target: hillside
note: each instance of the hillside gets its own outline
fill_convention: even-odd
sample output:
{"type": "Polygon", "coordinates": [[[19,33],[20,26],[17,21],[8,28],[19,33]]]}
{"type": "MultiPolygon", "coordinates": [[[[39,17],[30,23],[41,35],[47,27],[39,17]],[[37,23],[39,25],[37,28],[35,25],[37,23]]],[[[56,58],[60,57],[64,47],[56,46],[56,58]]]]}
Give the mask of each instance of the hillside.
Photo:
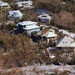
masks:
{"type": "MultiPolygon", "coordinates": [[[[50,47],[56,47],[56,43],[59,39],[69,35],[66,35],[61,32],[58,31],[61,29],[62,29],[71,33],[75,33],[75,4],[73,0],[32,0],[33,2],[34,8],[30,9],[20,9],[22,8],[17,9],[15,6],[15,2],[22,1],[20,0],[2,0],[5,2],[9,3],[10,7],[9,9],[1,8],[0,9],[0,74],[3,75],[23,75],[23,71],[20,69],[24,67],[27,69],[29,69],[26,67],[34,65],[35,66],[40,65],[39,67],[43,65],[50,65],[54,64],[56,67],[57,65],[61,67],[63,63],[63,65],[67,65],[72,66],[70,65],[75,65],[75,57],[74,48],[58,48],[55,50],[49,52],[48,49],[50,47]],[[16,29],[17,29],[16,25],[20,22],[25,21],[30,21],[34,21],[38,23],[38,26],[43,25],[47,25],[48,28],[45,29],[46,30],[42,30],[43,28],[40,27],[40,29],[42,32],[42,34],[40,36],[38,35],[39,38],[43,38],[40,40],[34,39],[38,42],[34,42],[33,39],[37,37],[36,32],[33,33],[33,36],[27,36],[27,34],[23,33],[17,33],[16,29]],[[37,11],[37,9],[43,9],[48,11],[48,13],[52,18],[50,22],[51,23],[42,23],[39,21],[38,21],[37,16],[40,15],[36,13],[37,11]],[[14,20],[10,20],[8,15],[10,10],[20,10],[23,14],[23,18],[21,19],[14,20]],[[48,39],[49,38],[42,37],[43,31],[45,32],[44,33],[49,31],[48,29],[52,29],[53,26],[54,28],[54,32],[52,32],[57,34],[57,38],[54,40],[52,40],[51,37],[48,44],[46,39],[48,39]],[[11,69],[13,71],[8,71],[11,69]],[[54,56],[54,58],[50,57],[53,56],[54,56]],[[7,72],[4,70],[8,70],[7,72]],[[16,72],[15,70],[16,68],[16,72]],[[5,73],[2,73],[3,72],[5,73]]],[[[52,75],[56,75],[55,73],[57,73],[57,75],[68,75],[70,70],[67,72],[67,69],[66,69],[60,73],[55,69],[54,68],[54,74],[51,74],[52,75]]],[[[37,75],[41,75],[41,72],[40,74],[37,72],[38,73],[37,75]]],[[[35,71],[35,68],[32,69],[35,71]]],[[[74,39],[75,42],[75,38],[71,38],[74,39]]],[[[46,74],[49,75],[51,75],[50,74],[46,74]]],[[[31,72],[30,69],[29,71],[31,72]]],[[[33,74],[36,75],[35,73],[33,74]]],[[[42,74],[44,75],[43,72],[42,74]]]]}

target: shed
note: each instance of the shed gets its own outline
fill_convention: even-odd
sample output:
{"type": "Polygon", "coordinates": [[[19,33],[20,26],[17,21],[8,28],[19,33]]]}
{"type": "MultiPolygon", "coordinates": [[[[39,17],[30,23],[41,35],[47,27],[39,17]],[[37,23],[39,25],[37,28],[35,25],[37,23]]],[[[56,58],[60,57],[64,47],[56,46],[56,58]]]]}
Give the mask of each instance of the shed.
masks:
{"type": "Polygon", "coordinates": [[[50,40],[50,39],[55,41],[57,38],[57,36],[54,32],[50,31],[50,28],[46,33],[42,34],[42,37],[45,37],[47,42],[48,44],[50,40]]]}
{"type": "Polygon", "coordinates": [[[17,10],[11,10],[13,11],[9,11],[9,17],[12,19],[22,19],[23,13],[22,15],[21,11],[17,10]]]}
{"type": "Polygon", "coordinates": [[[44,22],[49,22],[50,24],[50,21],[52,18],[49,14],[43,13],[42,14],[38,16],[39,21],[44,22]]]}
{"type": "Polygon", "coordinates": [[[55,30],[51,31],[53,29],[49,29],[47,32],[42,35],[43,36],[45,36],[47,38],[52,38],[57,36],[54,31],[55,30]]]}
{"type": "Polygon", "coordinates": [[[29,0],[24,1],[16,2],[15,4],[19,9],[20,7],[27,8],[34,8],[32,7],[33,3],[33,2],[29,0]]]}
{"type": "Polygon", "coordinates": [[[10,8],[9,4],[5,2],[1,1],[0,2],[0,7],[3,8],[10,8]]]}

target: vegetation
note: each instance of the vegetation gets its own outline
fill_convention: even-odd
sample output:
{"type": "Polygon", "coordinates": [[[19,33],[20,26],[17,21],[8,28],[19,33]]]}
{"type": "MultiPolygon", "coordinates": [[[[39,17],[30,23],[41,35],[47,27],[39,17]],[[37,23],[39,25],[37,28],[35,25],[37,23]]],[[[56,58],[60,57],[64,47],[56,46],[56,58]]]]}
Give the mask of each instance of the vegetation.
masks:
{"type": "MultiPolygon", "coordinates": [[[[1,21],[0,26],[0,68],[3,69],[15,68],[16,67],[21,67],[29,65],[33,65],[34,63],[36,64],[40,64],[40,65],[45,63],[46,65],[51,64],[60,65],[60,63],[72,65],[75,65],[75,58],[72,50],[71,48],[71,52],[67,52],[65,50],[65,52],[60,49],[59,49],[56,51],[50,51],[51,54],[55,55],[55,58],[51,59],[49,56],[49,54],[47,50],[47,47],[52,46],[56,45],[55,44],[54,41],[50,40],[49,44],[48,45],[44,42],[42,41],[44,40],[41,40],[36,43],[32,42],[31,38],[25,35],[21,34],[15,34],[15,30],[14,32],[17,23],[20,21],[28,20],[37,21],[37,17],[38,15],[33,13],[33,12],[30,12],[33,10],[26,10],[28,11],[22,10],[21,10],[23,14],[24,14],[22,19],[20,20],[15,20],[13,24],[12,22],[11,24],[12,20],[9,24],[7,20],[9,20],[8,14],[9,10],[8,8],[8,10],[0,9],[0,23],[1,21]],[[71,58],[71,61],[68,57],[70,56],[66,53],[71,54],[70,53],[73,55],[69,57],[71,58]],[[65,53],[67,54],[64,56],[63,56],[65,53]],[[62,55],[63,57],[61,57],[62,55]],[[65,60],[66,59],[68,60],[65,60]]],[[[32,0],[34,1],[35,8],[34,10],[35,12],[35,9],[47,9],[52,16],[52,19],[50,25],[56,26],[56,27],[65,29],[70,31],[71,33],[71,31],[75,33],[75,4],[72,0],[32,0]],[[65,3],[62,3],[62,1],[64,2],[65,1],[65,3]]],[[[18,70],[17,72],[14,70],[15,71],[9,72],[7,74],[0,72],[1,75],[10,75],[11,72],[11,75],[23,75],[22,72],[23,71],[18,70]]],[[[15,9],[15,8],[13,4],[18,0],[3,0],[3,1],[7,2],[11,5],[11,9],[15,9]]],[[[65,72],[58,74],[61,75],[68,75],[68,72],[67,71],[63,71],[65,72]]],[[[61,33],[59,33],[57,34],[61,37],[65,36],[61,33]]],[[[52,75],[57,75],[55,74],[54,74],[52,75]]]]}
{"type": "Polygon", "coordinates": [[[72,13],[66,11],[62,11],[58,14],[56,14],[55,13],[54,18],[55,25],[59,27],[60,28],[68,29],[72,31],[75,31],[75,18],[72,13]]]}
{"type": "Polygon", "coordinates": [[[51,24],[55,25],[60,28],[63,28],[71,30],[73,32],[75,32],[75,3],[73,2],[71,1],[73,0],[68,1],[70,0],[66,0],[64,4],[63,4],[61,0],[47,0],[49,1],[41,0],[43,1],[40,0],[35,2],[37,2],[37,3],[36,7],[40,9],[40,8],[49,10],[50,12],[53,16],[53,20],[52,20],[51,24]],[[59,24],[59,22],[60,22],[60,23],[59,24]],[[67,28],[67,26],[68,26],[68,27],[67,28]]]}

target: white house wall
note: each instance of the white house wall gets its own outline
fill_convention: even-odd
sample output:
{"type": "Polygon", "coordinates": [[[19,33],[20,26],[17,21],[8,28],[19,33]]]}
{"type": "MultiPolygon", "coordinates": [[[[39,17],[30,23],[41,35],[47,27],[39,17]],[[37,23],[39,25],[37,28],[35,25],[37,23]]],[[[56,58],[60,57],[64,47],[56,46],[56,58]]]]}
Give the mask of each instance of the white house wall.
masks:
{"type": "Polygon", "coordinates": [[[66,37],[60,40],[56,43],[57,45],[57,47],[71,47],[71,45],[74,41],[69,38],[66,37]]]}

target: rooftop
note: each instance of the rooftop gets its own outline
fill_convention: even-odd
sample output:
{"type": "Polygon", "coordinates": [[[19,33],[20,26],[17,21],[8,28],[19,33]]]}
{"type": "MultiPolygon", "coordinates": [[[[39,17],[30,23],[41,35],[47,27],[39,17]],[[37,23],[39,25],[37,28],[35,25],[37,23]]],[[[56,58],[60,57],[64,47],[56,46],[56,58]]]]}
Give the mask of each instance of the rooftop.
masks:
{"type": "Polygon", "coordinates": [[[2,2],[2,4],[0,1],[0,6],[9,6],[9,4],[7,3],[2,2]]]}
{"type": "Polygon", "coordinates": [[[28,26],[25,28],[24,29],[28,30],[40,28],[39,26],[34,25],[32,26],[28,26]]]}
{"type": "Polygon", "coordinates": [[[19,17],[23,15],[19,10],[11,10],[13,11],[9,11],[9,16],[19,17]]]}
{"type": "Polygon", "coordinates": [[[50,14],[43,13],[37,17],[41,19],[46,19],[51,20],[52,17],[48,15],[50,14]]]}
{"type": "Polygon", "coordinates": [[[16,4],[27,3],[31,3],[33,1],[19,1],[21,2],[16,2],[16,4]]]}
{"type": "Polygon", "coordinates": [[[45,34],[41,35],[44,36],[48,38],[56,37],[57,35],[53,32],[49,30],[49,32],[48,30],[45,34]]]}
{"type": "Polygon", "coordinates": [[[31,25],[35,24],[36,26],[37,22],[31,21],[24,21],[17,24],[18,25],[19,24],[24,26],[25,25],[31,25]]]}
{"type": "Polygon", "coordinates": [[[1,1],[0,2],[0,6],[9,6],[9,4],[5,2],[1,1]]]}
{"type": "Polygon", "coordinates": [[[66,37],[59,39],[61,40],[58,40],[56,44],[57,44],[57,47],[75,47],[75,43],[74,39],[68,36],[64,36],[66,37]]]}

